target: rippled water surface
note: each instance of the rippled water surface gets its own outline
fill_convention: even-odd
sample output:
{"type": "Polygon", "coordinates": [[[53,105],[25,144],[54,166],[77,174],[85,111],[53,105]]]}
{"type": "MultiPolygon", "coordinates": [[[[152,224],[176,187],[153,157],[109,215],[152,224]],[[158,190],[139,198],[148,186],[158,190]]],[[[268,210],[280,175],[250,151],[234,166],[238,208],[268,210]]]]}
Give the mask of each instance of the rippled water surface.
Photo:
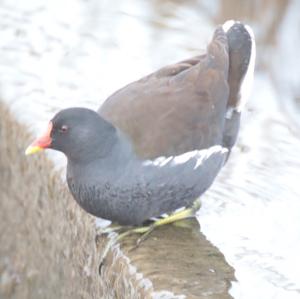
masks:
{"type": "Polygon", "coordinates": [[[300,192],[299,188],[300,166],[299,114],[300,90],[300,63],[298,51],[300,47],[300,1],[226,1],[226,5],[219,1],[132,0],[120,1],[76,0],[26,1],[9,0],[0,2],[0,95],[34,132],[42,131],[52,114],[63,107],[84,106],[96,109],[105,98],[118,88],[164,65],[197,54],[209,41],[216,25],[230,18],[242,19],[253,27],[258,42],[257,65],[253,89],[243,120],[239,142],[228,164],[212,188],[203,198],[203,206],[198,215],[202,230],[210,240],[220,248],[227,260],[236,270],[237,282],[232,286],[231,294],[236,298],[300,298],[300,192]]]}

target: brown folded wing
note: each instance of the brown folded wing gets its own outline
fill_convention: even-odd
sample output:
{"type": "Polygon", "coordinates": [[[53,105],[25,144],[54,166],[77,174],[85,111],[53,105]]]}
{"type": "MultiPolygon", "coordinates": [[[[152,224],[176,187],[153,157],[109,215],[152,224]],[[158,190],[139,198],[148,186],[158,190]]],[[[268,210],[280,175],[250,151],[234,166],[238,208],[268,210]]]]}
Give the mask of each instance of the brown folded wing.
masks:
{"type": "MultiPolygon", "coordinates": [[[[99,109],[99,114],[119,128],[130,138],[138,155],[143,158],[154,158],[160,156],[178,155],[191,150],[207,148],[217,144],[224,145],[226,113],[230,93],[231,105],[237,101],[240,86],[245,70],[231,66],[232,73],[228,81],[229,55],[227,34],[219,26],[215,32],[212,40],[207,49],[206,54],[189,59],[163,68],[143,78],[124,87],[109,97],[99,109]]],[[[243,31],[231,30],[230,34],[236,38],[241,38],[243,43],[243,34],[249,35],[241,23],[237,23],[236,27],[243,31]]],[[[230,126],[238,130],[239,122],[239,116],[230,126]]],[[[231,143],[229,147],[235,142],[236,135],[230,139],[231,135],[227,138],[231,143]]]]}

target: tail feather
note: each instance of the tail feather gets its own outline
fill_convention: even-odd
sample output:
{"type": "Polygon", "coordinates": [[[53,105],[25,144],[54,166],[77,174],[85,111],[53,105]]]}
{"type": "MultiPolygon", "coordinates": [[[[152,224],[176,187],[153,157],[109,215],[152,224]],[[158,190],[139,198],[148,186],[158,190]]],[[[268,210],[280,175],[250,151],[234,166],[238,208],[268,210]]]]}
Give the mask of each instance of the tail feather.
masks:
{"type": "Polygon", "coordinates": [[[228,82],[230,91],[227,109],[226,119],[223,137],[223,144],[226,148],[231,149],[236,141],[239,129],[241,112],[244,105],[247,99],[252,83],[255,59],[255,42],[253,33],[250,27],[239,22],[232,21],[228,21],[223,25],[223,29],[226,33],[228,42],[229,56],[229,61],[228,82]]]}
{"type": "Polygon", "coordinates": [[[229,66],[228,79],[230,90],[230,95],[228,105],[233,108],[240,112],[242,109],[245,95],[243,93],[244,86],[251,84],[254,69],[255,53],[255,42],[253,33],[250,27],[239,22],[227,21],[223,26],[223,28],[226,33],[228,42],[229,54],[229,66]]]}

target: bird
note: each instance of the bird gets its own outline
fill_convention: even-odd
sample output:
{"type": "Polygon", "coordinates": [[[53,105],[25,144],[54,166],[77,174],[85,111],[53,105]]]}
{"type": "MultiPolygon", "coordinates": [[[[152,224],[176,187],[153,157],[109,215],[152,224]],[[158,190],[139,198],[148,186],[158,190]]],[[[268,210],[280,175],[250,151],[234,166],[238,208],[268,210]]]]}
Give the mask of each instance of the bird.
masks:
{"type": "Polygon", "coordinates": [[[122,88],[109,97],[97,111],[81,107],[72,107],[59,111],[50,121],[45,134],[34,141],[26,150],[27,155],[46,149],[52,149],[64,153],[67,159],[67,183],[70,191],[77,203],[87,212],[95,216],[110,220],[124,226],[135,227],[133,231],[146,234],[155,227],[194,215],[198,205],[196,200],[210,187],[226,162],[237,139],[244,100],[242,94],[243,85],[248,83],[253,75],[255,56],[255,42],[253,33],[250,27],[236,21],[228,21],[222,26],[217,27],[205,54],[188,59],[165,67],[122,88]],[[155,223],[148,227],[144,225],[146,221],[156,217],[155,223]],[[158,217],[166,213],[171,215],[163,219],[158,217]],[[178,212],[174,211],[181,208],[186,208],[178,212]]]}

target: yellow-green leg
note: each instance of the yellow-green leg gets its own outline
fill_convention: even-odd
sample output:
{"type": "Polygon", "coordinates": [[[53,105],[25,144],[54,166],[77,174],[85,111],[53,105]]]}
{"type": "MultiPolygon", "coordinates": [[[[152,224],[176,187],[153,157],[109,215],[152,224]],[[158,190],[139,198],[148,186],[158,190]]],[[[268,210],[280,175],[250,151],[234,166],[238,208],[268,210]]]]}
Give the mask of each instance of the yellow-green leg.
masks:
{"type": "Polygon", "coordinates": [[[107,232],[111,232],[120,230],[127,229],[125,232],[121,233],[115,238],[110,239],[103,251],[99,271],[100,271],[103,264],[105,258],[110,248],[117,242],[123,239],[127,236],[136,233],[143,235],[137,240],[137,245],[133,248],[137,248],[149,235],[155,228],[181,220],[194,216],[196,212],[200,209],[201,205],[200,199],[197,199],[194,203],[192,207],[173,213],[165,218],[159,219],[154,222],[148,226],[134,227],[120,227],[122,226],[115,227],[110,230],[107,230],[107,232]]]}
{"type": "Polygon", "coordinates": [[[142,231],[138,232],[143,234],[137,241],[137,246],[139,246],[141,242],[143,242],[155,228],[168,224],[174,223],[174,222],[188,218],[193,217],[198,210],[200,209],[201,205],[200,199],[198,199],[192,204],[194,205],[190,208],[185,209],[177,212],[175,212],[168,216],[164,218],[156,220],[155,222],[147,227],[142,227],[143,229],[147,228],[147,230],[140,230],[142,231]]]}
{"type": "Polygon", "coordinates": [[[150,233],[156,228],[164,225],[173,223],[177,221],[192,217],[194,216],[201,206],[201,204],[200,199],[198,199],[192,204],[194,205],[190,208],[185,209],[177,212],[175,212],[168,216],[164,218],[156,220],[151,224],[148,226],[144,226],[132,228],[129,229],[123,233],[122,233],[117,237],[117,241],[119,241],[125,237],[131,234],[136,233],[142,234],[141,238],[138,239],[137,244],[138,245],[147,238],[150,233]]]}

